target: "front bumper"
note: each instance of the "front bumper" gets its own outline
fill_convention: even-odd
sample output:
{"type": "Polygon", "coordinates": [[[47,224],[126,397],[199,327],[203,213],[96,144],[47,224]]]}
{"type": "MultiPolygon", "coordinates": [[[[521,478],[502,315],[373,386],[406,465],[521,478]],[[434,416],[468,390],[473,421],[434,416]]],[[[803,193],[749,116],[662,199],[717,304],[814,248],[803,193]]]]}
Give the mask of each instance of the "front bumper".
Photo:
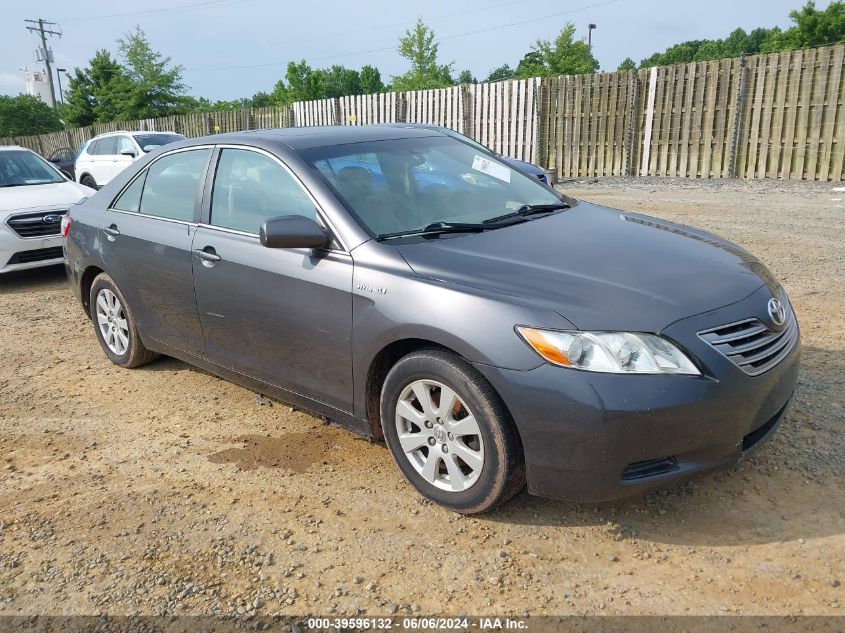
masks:
{"type": "Polygon", "coordinates": [[[544,365],[529,371],[516,371],[476,365],[504,399],[519,430],[524,450],[529,493],[578,501],[607,501],[670,486],[693,476],[732,465],[773,435],[795,390],[799,368],[800,340],[777,366],[758,376],[750,377],[695,334],[705,328],[749,317],[749,305],[757,306],[771,295],[765,287],[738,304],[677,322],[662,333],[685,346],[703,365],[703,376],[655,375],[622,375],[595,373],[544,365]]]}
{"type": "Polygon", "coordinates": [[[21,238],[4,223],[0,222],[0,273],[22,270],[63,263],[62,247],[63,241],[61,236],[54,236],[38,238],[21,238]]]}

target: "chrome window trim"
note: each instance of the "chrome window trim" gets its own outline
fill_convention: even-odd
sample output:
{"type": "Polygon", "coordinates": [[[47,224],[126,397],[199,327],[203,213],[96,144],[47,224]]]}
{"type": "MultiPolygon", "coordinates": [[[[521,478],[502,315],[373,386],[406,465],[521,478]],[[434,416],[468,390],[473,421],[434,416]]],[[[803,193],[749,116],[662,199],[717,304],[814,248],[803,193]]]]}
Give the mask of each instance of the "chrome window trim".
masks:
{"type": "MultiPolygon", "coordinates": [[[[264,155],[274,161],[286,171],[305,194],[310,199],[316,210],[317,216],[321,218],[327,227],[341,246],[342,250],[334,249],[324,249],[331,252],[338,252],[349,253],[350,250],[344,241],[336,227],[331,221],[323,208],[295,172],[288,167],[280,158],[266,150],[252,146],[231,144],[218,144],[217,146],[220,150],[227,149],[234,149],[253,152],[264,155]]],[[[246,235],[258,237],[257,233],[244,232],[231,229],[226,229],[228,230],[246,235]]],[[[209,228],[220,229],[226,228],[208,224],[201,224],[209,228]]],[[[211,203],[213,203],[213,193],[214,179],[212,182],[212,199],[209,203],[209,213],[211,210],[211,203]]],[[[215,164],[214,169],[214,176],[216,180],[217,168],[215,164]]]]}

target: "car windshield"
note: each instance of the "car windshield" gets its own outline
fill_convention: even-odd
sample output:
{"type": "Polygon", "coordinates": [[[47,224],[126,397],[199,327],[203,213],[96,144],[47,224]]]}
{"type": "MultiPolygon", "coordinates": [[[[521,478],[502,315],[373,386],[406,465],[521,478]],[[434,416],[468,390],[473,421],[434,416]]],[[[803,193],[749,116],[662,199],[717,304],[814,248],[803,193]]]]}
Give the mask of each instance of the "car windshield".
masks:
{"type": "Polygon", "coordinates": [[[150,133],[148,134],[135,134],[134,138],[143,152],[148,153],[152,151],[160,146],[186,139],[184,135],[172,133],[150,133]]]}
{"type": "Polygon", "coordinates": [[[57,183],[66,181],[50,164],[32,152],[22,151],[0,151],[0,187],[8,187],[57,183]]]}
{"type": "Polygon", "coordinates": [[[450,224],[477,224],[514,214],[520,209],[547,205],[558,208],[563,200],[550,190],[487,153],[482,153],[463,142],[444,136],[438,136],[384,140],[313,148],[301,151],[301,155],[317,170],[368,232],[375,236],[418,230],[440,223],[450,224]]]}

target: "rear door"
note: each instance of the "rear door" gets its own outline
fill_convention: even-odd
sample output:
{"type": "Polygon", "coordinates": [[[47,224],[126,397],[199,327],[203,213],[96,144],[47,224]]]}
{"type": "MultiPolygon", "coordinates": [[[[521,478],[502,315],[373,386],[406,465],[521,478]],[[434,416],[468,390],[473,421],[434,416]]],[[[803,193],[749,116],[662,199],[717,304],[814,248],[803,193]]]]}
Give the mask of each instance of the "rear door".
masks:
{"type": "Polygon", "coordinates": [[[100,138],[97,142],[93,159],[88,170],[98,186],[102,186],[110,181],[114,174],[113,160],[116,152],[117,144],[115,135],[100,138]]]}
{"type": "Polygon", "coordinates": [[[352,297],[351,292],[353,265],[351,256],[341,249],[273,249],[262,247],[257,233],[265,219],[285,215],[302,215],[318,219],[316,203],[291,172],[276,158],[261,151],[226,146],[219,150],[210,198],[203,212],[204,223],[199,226],[194,239],[194,283],[206,346],[206,356],[214,362],[247,375],[312,398],[342,410],[351,411],[352,391],[351,342],[352,297]]]}
{"type": "Polygon", "coordinates": [[[109,181],[133,163],[137,156],[139,151],[133,140],[127,135],[119,135],[114,137],[115,141],[115,154],[110,157],[109,170],[109,181]],[[131,152],[131,154],[124,154],[124,152],[131,152]]]}
{"type": "Polygon", "coordinates": [[[142,335],[196,355],[202,355],[204,344],[194,294],[191,246],[201,205],[201,194],[212,149],[207,147],[178,150],[160,157],[137,176],[116,199],[101,220],[103,256],[109,272],[125,296],[139,324],[142,335]]]}

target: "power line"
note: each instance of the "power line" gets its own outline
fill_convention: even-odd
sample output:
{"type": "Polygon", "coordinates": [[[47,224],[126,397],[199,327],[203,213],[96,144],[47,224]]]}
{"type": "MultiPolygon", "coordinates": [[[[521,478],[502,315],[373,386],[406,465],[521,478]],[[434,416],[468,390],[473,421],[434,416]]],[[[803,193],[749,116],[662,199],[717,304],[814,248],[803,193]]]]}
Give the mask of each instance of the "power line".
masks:
{"type": "Polygon", "coordinates": [[[197,2],[190,4],[153,9],[113,14],[100,15],[87,17],[74,17],[62,19],[64,22],[85,21],[97,20],[124,17],[146,15],[170,12],[228,4],[235,2],[250,1],[248,0],[206,0],[201,2],[197,2]]]}
{"type": "MultiPolygon", "coordinates": [[[[450,40],[513,27],[553,18],[585,10],[616,3],[622,0],[606,0],[600,2],[529,19],[452,35],[439,38],[439,41],[450,40]]],[[[277,66],[282,66],[287,62],[265,62],[267,63],[195,68],[185,68],[186,71],[206,71],[229,70],[277,66]]],[[[378,52],[391,51],[396,50],[396,45],[384,47],[310,58],[310,61],[318,61],[378,52]]]]}

